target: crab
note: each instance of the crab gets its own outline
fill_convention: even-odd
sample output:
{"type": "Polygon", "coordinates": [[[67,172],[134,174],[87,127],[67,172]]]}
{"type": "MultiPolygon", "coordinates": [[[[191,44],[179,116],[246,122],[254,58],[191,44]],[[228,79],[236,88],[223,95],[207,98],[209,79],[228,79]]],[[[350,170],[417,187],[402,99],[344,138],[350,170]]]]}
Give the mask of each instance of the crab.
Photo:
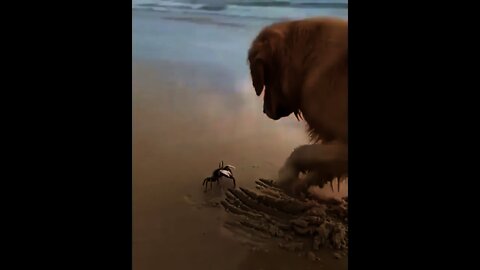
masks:
{"type": "Polygon", "coordinates": [[[233,180],[234,187],[235,189],[236,184],[235,179],[233,175],[232,169],[235,169],[235,167],[231,165],[224,165],[223,161],[219,162],[219,167],[212,172],[212,175],[204,179],[203,182],[202,187],[204,184],[205,188],[205,192],[207,190],[207,186],[210,181],[210,186],[212,190],[212,188],[213,182],[217,182],[217,186],[219,183],[220,178],[225,177],[233,180]]]}

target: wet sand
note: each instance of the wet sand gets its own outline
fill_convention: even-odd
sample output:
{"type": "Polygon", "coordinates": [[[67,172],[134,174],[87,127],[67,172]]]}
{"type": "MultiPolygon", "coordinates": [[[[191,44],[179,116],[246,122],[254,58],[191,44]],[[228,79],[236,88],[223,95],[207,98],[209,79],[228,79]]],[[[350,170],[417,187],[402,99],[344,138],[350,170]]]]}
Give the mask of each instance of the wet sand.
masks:
{"type": "MultiPolygon", "coordinates": [[[[276,121],[269,120],[262,112],[262,100],[255,95],[251,85],[245,60],[238,57],[245,55],[243,51],[233,54],[231,59],[218,64],[213,61],[203,61],[199,59],[176,59],[162,55],[150,58],[135,50],[134,39],[132,99],[133,103],[133,270],[160,269],[319,269],[347,269],[346,259],[335,260],[331,253],[325,253],[322,262],[310,262],[304,257],[272,247],[267,252],[253,251],[241,243],[241,239],[225,230],[222,225],[227,215],[222,208],[205,206],[205,202],[222,199],[224,189],[232,186],[228,180],[222,180],[219,186],[214,185],[212,191],[203,192],[202,182],[218,165],[220,161],[236,166],[235,175],[238,186],[253,187],[257,178],[276,178],[278,170],[293,148],[307,142],[304,125],[293,117],[276,121]],[[234,66],[230,70],[229,61],[234,66]]],[[[168,22],[186,27],[201,27],[190,22],[155,19],[151,14],[147,14],[149,20],[158,20],[161,25],[168,22]]],[[[207,48],[196,47],[196,54],[209,53],[207,48]]],[[[146,44],[139,44],[138,49],[146,44]]]]}

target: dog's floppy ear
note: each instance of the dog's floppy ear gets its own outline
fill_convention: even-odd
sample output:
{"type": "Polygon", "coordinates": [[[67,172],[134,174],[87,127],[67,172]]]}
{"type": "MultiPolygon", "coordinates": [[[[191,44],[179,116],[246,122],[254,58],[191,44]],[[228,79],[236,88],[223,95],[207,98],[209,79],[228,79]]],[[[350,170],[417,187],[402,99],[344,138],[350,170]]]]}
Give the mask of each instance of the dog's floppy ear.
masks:
{"type": "Polygon", "coordinates": [[[264,44],[257,39],[252,43],[252,45],[248,52],[248,60],[250,67],[250,71],[251,75],[252,83],[255,89],[257,96],[260,96],[264,88],[265,84],[265,68],[266,68],[264,60],[264,44]]]}
{"type": "Polygon", "coordinates": [[[257,96],[260,96],[264,88],[265,82],[265,66],[262,60],[260,59],[256,59],[252,61],[250,65],[250,69],[253,85],[255,89],[257,96]]]}
{"type": "Polygon", "coordinates": [[[257,96],[260,96],[264,88],[268,82],[266,80],[267,73],[272,71],[271,69],[280,67],[277,62],[282,48],[281,42],[284,38],[284,33],[271,27],[263,30],[253,42],[248,54],[248,58],[250,65],[250,71],[254,88],[257,96]]]}

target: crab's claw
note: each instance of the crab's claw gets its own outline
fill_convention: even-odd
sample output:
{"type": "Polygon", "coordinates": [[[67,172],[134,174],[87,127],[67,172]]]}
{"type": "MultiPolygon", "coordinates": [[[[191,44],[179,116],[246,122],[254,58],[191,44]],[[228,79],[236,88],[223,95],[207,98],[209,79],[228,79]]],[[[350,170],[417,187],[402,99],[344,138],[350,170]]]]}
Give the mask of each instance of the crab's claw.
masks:
{"type": "Polygon", "coordinates": [[[219,172],[224,176],[228,177],[232,177],[232,173],[230,171],[226,170],[220,170],[219,172]]]}
{"type": "Polygon", "coordinates": [[[236,167],[232,165],[226,165],[225,168],[234,169],[236,169],[236,167]]]}

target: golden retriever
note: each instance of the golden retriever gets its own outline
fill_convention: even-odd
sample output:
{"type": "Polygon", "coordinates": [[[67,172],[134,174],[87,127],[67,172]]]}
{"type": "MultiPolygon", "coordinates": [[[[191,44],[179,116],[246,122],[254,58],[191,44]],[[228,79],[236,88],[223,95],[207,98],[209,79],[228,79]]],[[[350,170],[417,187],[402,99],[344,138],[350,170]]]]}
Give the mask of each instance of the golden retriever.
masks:
{"type": "Polygon", "coordinates": [[[248,59],[253,86],[258,96],[265,90],[263,111],[270,119],[277,120],[293,114],[298,118],[303,118],[307,123],[310,136],[314,143],[302,146],[294,150],[279,173],[279,183],[293,186],[305,188],[312,184],[322,185],[335,179],[348,176],[348,46],[348,21],[336,18],[321,17],[275,23],[264,28],[253,41],[248,52],[248,59]],[[309,172],[305,181],[298,181],[300,172],[309,172]]]}

